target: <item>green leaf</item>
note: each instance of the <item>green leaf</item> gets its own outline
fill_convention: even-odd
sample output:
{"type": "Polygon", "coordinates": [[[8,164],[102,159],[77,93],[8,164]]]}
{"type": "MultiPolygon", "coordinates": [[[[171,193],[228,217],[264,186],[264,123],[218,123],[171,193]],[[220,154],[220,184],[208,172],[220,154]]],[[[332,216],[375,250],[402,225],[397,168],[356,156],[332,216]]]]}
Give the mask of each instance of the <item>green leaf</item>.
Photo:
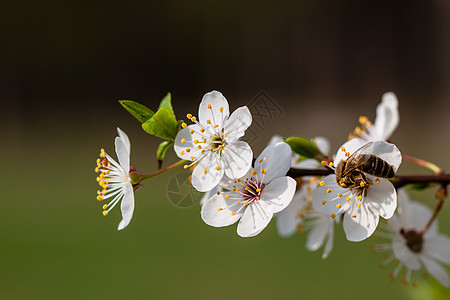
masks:
{"type": "Polygon", "coordinates": [[[134,117],[139,121],[143,123],[149,120],[155,114],[153,111],[141,104],[131,100],[119,100],[119,103],[134,117]]]}
{"type": "Polygon", "coordinates": [[[158,169],[160,169],[165,156],[166,151],[174,144],[173,141],[171,141],[165,140],[167,141],[163,141],[158,147],[157,152],[157,157],[158,169]]]}
{"type": "Polygon", "coordinates": [[[174,140],[178,131],[179,127],[178,123],[173,114],[173,113],[166,108],[162,107],[155,113],[151,119],[142,124],[142,128],[148,133],[164,139],[174,140]]]}
{"type": "Polygon", "coordinates": [[[296,153],[306,158],[315,158],[320,157],[321,153],[316,144],[315,141],[302,137],[289,137],[285,139],[285,142],[290,145],[291,149],[296,153]]]}
{"type": "Polygon", "coordinates": [[[175,119],[175,116],[173,108],[171,102],[171,93],[169,92],[162,100],[158,109],[163,108],[165,108],[168,109],[173,115],[175,119]]]}

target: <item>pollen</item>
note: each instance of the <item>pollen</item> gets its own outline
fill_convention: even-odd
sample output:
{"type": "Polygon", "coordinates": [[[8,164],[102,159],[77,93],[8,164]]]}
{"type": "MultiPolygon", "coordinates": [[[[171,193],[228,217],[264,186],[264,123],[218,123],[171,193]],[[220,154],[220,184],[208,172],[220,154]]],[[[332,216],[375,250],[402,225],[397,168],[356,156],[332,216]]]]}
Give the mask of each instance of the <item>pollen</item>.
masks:
{"type": "Polygon", "coordinates": [[[209,104],[207,105],[208,109],[212,109],[212,108],[211,104],[209,104]]]}
{"type": "Polygon", "coordinates": [[[348,157],[349,157],[350,153],[349,152],[345,152],[345,156],[348,157]]]}
{"type": "Polygon", "coordinates": [[[184,155],[185,153],[186,152],[182,151],[181,150],[180,155],[184,155]]]}
{"type": "Polygon", "coordinates": [[[359,202],[357,206],[358,206],[359,209],[361,206],[361,204],[359,202]]]}
{"type": "Polygon", "coordinates": [[[211,124],[211,121],[209,120],[207,120],[207,124],[211,124]]]}
{"type": "Polygon", "coordinates": [[[333,212],[330,216],[332,216],[330,217],[334,219],[336,216],[333,212]]]}
{"type": "Polygon", "coordinates": [[[260,158],[259,163],[262,163],[263,159],[261,159],[260,158]]]}
{"type": "Polygon", "coordinates": [[[103,216],[107,216],[108,215],[108,211],[105,210],[102,212],[103,216]]]}
{"type": "Polygon", "coordinates": [[[342,197],[342,194],[340,193],[338,193],[338,197],[342,197]]]}
{"type": "Polygon", "coordinates": [[[322,205],[325,205],[326,204],[326,200],[323,200],[322,203],[322,205]]]}
{"type": "Polygon", "coordinates": [[[222,211],[224,209],[222,208],[218,208],[218,211],[222,211]]]}
{"type": "Polygon", "coordinates": [[[365,183],[364,182],[360,182],[360,186],[363,187],[365,186],[365,183]]]}
{"type": "Polygon", "coordinates": [[[358,200],[361,201],[362,201],[362,196],[358,196],[358,200]]]}
{"type": "Polygon", "coordinates": [[[380,179],[378,178],[376,178],[375,182],[378,183],[380,183],[380,179]]]}
{"type": "Polygon", "coordinates": [[[204,174],[207,174],[207,169],[205,167],[204,171],[204,174]]]}
{"type": "Polygon", "coordinates": [[[223,107],[220,107],[220,112],[223,112],[223,107]]]}
{"type": "Polygon", "coordinates": [[[356,215],[352,215],[352,218],[356,218],[357,216],[356,215]]]}
{"type": "Polygon", "coordinates": [[[336,206],[338,209],[341,208],[341,204],[339,202],[336,206]]]}
{"type": "Polygon", "coordinates": [[[323,181],[322,180],[319,184],[321,185],[319,186],[325,186],[325,182],[323,181]]]}
{"type": "Polygon", "coordinates": [[[191,151],[190,148],[186,148],[186,152],[190,152],[191,151]]]}
{"type": "Polygon", "coordinates": [[[327,190],[327,193],[331,193],[332,191],[329,187],[327,190]]]}
{"type": "Polygon", "coordinates": [[[219,167],[218,165],[216,168],[217,171],[220,171],[221,169],[220,165],[219,167]]]}
{"type": "Polygon", "coordinates": [[[350,196],[347,196],[346,199],[346,201],[350,201],[351,197],[350,199],[350,196]]]}
{"type": "Polygon", "coordinates": [[[333,162],[331,162],[328,164],[330,168],[333,168],[333,162]]]}
{"type": "Polygon", "coordinates": [[[197,120],[195,116],[191,118],[191,121],[194,122],[197,120]]]}
{"type": "Polygon", "coordinates": [[[326,161],[321,161],[321,165],[324,166],[328,165],[327,164],[326,161]]]}
{"type": "Polygon", "coordinates": [[[246,200],[244,203],[245,206],[248,206],[249,204],[246,200]]]}
{"type": "Polygon", "coordinates": [[[187,124],[183,122],[181,125],[182,128],[186,128],[187,126],[187,124]]]}
{"type": "Polygon", "coordinates": [[[189,119],[191,119],[193,117],[192,114],[189,113],[185,116],[189,119]]]}
{"type": "Polygon", "coordinates": [[[225,199],[228,199],[229,197],[229,195],[225,195],[225,199]]]}
{"type": "Polygon", "coordinates": [[[192,128],[190,131],[190,134],[193,134],[195,132],[192,128]]]}
{"type": "Polygon", "coordinates": [[[182,138],[181,141],[181,143],[184,143],[185,142],[185,138],[182,138]]]}
{"type": "Polygon", "coordinates": [[[236,212],[235,212],[230,213],[234,216],[235,214],[236,216],[236,212]]]}
{"type": "Polygon", "coordinates": [[[189,167],[189,165],[184,165],[184,169],[190,168],[189,167]]]}
{"type": "Polygon", "coordinates": [[[257,175],[257,172],[256,171],[252,171],[252,175],[255,176],[257,175]]]}
{"type": "Polygon", "coordinates": [[[344,152],[346,151],[345,147],[341,147],[341,151],[344,152]]]}

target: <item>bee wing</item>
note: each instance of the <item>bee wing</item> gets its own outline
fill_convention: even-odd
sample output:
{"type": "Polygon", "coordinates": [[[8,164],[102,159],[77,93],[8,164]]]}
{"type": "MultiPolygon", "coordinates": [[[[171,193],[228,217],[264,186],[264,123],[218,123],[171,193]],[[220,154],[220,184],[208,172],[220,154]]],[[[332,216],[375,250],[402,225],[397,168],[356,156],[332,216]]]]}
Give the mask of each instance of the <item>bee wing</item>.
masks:
{"type": "Polygon", "coordinates": [[[367,150],[372,144],[372,142],[369,142],[358,149],[348,157],[344,172],[342,173],[347,174],[356,169],[361,165],[365,163],[369,156],[366,158],[361,158],[362,154],[370,154],[367,150]]]}

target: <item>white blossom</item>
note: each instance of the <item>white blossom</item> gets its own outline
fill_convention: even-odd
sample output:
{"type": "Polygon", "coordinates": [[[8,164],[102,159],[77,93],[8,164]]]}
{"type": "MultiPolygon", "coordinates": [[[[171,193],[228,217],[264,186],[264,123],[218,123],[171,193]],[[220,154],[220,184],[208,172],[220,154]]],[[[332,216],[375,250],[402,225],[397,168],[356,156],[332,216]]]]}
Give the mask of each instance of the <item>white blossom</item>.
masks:
{"type": "Polygon", "coordinates": [[[199,120],[190,114],[186,115],[194,124],[188,126],[184,123],[181,125],[185,128],[180,130],[177,135],[175,140],[174,149],[177,155],[183,159],[192,161],[191,165],[186,165],[185,168],[196,165],[192,175],[192,184],[198,191],[205,192],[214,188],[219,182],[224,175],[234,179],[244,176],[251,166],[253,155],[252,150],[247,142],[237,140],[244,135],[246,129],[250,126],[252,119],[250,112],[246,106],[241,107],[235,110],[230,117],[228,103],[224,96],[218,91],[213,91],[204,95],[199,107],[199,120]]]}
{"type": "Polygon", "coordinates": [[[296,183],[294,179],[285,175],[290,168],[291,156],[291,148],[286,143],[282,142],[267,147],[256,160],[253,166],[246,175],[235,180],[230,179],[221,181],[221,184],[224,189],[222,192],[218,192],[204,203],[201,212],[202,218],[206,224],[216,227],[221,227],[230,225],[238,221],[237,234],[243,237],[250,237],[259,234],[268,224],[272,218],[273,214],[279,212],[289,205],[295,192],[296,183]]]}
{"type": "Polygon", "coordinates": [[[436,219],[424,234],[422,231],[432,216],[432,212],[428,207],[421,203],[410,200],[405,190],[401,189],[398,192],[399,202],[399,206],[396,214],[389,220],[384,228],[387,232],[380,233],[380,236],[388,238],[390,242],[373,246],[374,252],[383,251],[392,251],[392,255],[388,255],[382,266],[387,264],[395,259],[399,261],[394,270],[390,275],[391,280],[397,277],[403,267],[406,269],[406,274],[402,281],[406,284],[410,282],[414,273],[419,271],[424,267],[427,272],[437,279],[440,283],[446,287],[450,287],[450,281],[446,270],[439,263],[450,264],[450,238],[438,232],[438,225],[436,219]]]}
{"type": "MultiPolygon", "coordinates": [[[[338,182],[336,174],[326,176],[317,186],[313,193],[313,206],[317,211],[328,215],[333,219],[340,214],[344,212],[344,217],[343,226],[348,240],[353,241],[361,241],[372,235],[378,224],[380,215],[386,219],[391,218],[397,206],[397,197],[395,189],[388,179],[365,173],[363,173],[365,180],[356,186],[347,186],[342,182],[338,182]]],[[[396,172],[401,162],[401,153],[395,145],[382,141],[377,141],[364,146],[365,153],[372,154],[385,161],[396,172]]],[[[350,155],[357,150],[362,151],[351,147],[360,145],[358,141],[351,140],[346,143],[347,147],[341,147],[337,154],[332,167],[339,167],[339,163],[344,160],[346,164],[347,162],[355,157],[350,155]]]]}
{"type": "Polygon", "coordinates": [[[97,161],[97,166],[95,171],[101,174],[96,178],[102,190],[97,191],[97,200],[101,201],[111,199],[108,203],[103,205],[103,215],[107,215],[120,201],[121,204],[122,219],[118,226],[118,230],[122,230],[128,225],[132,218],[134,209],[134,197],[133,186],[129,175],[130,165],[130,154],[131,148],[128,136],[119,128],[117,128],[118,134],[119,135],[115,140],[115,148],[119,164],[113,159],[101,148],[100,158],[97,161]]]}

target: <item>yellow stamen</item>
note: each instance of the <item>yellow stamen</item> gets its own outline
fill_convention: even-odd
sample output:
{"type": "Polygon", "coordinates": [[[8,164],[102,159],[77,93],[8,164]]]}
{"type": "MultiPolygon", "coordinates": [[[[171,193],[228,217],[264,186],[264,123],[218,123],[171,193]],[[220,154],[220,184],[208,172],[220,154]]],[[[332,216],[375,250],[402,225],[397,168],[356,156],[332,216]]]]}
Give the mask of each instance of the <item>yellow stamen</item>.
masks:
{"type": "Polygon", "coordinates": [[[211,124],[211,121],[209,120],[207,120],[207,124],[211,124]]]}
{"type": "Polygon", "coordinates": [[[189,119],[191,119],[193,117],[192,114],[189,113],[185,116],[189,119]]]}
{"type": "Polygon", "coordinates": [[[359,202],[357,206],[358,206],[359,209],[361,206],[361,204],[359,202]]]}
{"type": "Polygon", "coordinates": [[[323,181],[322,180],[319,184],[321,185],[319,186],[325,186],[325,182],[323,181]]]}
{"type": "Polygon", "coordinates": [[[106,210],[108,205],[106,204],[104,204],[102,208],[104,209],[102,210],[106,210]]]}
{"type": "Polygon", "coordinates": [[[375,182],[378,183],[380,183],[380,179],[378,178],[376,178],[375,182]]]}
{"type": "Polygon", "coordinates": [[[352,218],[356,218],[357,216],[356,215],[352,215],[352,218]]]}
{"type": "Polygon", "coordinates": [[[218,171],[222,168],[219,166],[217,166],[216,169],[218,171]]]}
{"type": "Polygon", "coordinates": [[[223,210],[223,208],[218,208],[218,212],[219,211],[223,210]]]}
{"type": "Polygon", "coordinates": [[[358,200],[361,201],[362,201],[362,196],[358,196],[358,200]]]}
{"type": "Polygon", "coordinates": [[[217,191],[217,195],[220,195],[220,191],[217,191]]]}
{"type": "Polygon", "coordinates": [[[207,105],[208,109],[211,109],[212,108],[211,104],[209,104],[207,105]]]}
{"type": "Polygon", "coordinates": [[[255,176],[257,175],[257,172],[256,171],[252,171],[252,175],[255,176]]]}
{"type": "Polygon", "coordinates": [[[365,186],[365,183],[364,182],[360,182],[360,186],[363,187],[365,186]]]}
{"type": "Polygon", "coordinates": [[[181,143],[184,143],[185,142],[185,138],[182,138],[181,141],[181,143]]]}
{"type": "Polygon", "coordinates": [[[235,214],[236,216],[236,212],[232,212],[233,217],[235,214]]]}
{"type": "Polygon", "coordinates": [[[347,151],[345,149],[345,147],[341,147],[341,151],[343,152],[347,151]]]}
{"type": "Polygon", "coordinates": [[[349,152],[345,152],[345,156],[348,157],[349,157],[350,153],[349,152]]]}
{"type": "Polygon", "coordinates": [[[185,153],[186,152],[182,151],[181,150],[180,155],[184,155],[185,153]]]}
{"type": "Polygon", "coordinates": [[[326,200],[323,200],[322,203],[322,205],[325,205],[326,204],[326,200]]]}
{"type": "Polygon", "coordinates": [[[105,210],[102,212],[103,216],[107,216],[108,214],[109,213],[105,210]]]}
{"type": "Polygon", "coordinates": [[[187,126],[187,124],[183,122],[181,125],[182,128],[186,128],[187,126]]]}
{"type": "Polygon", "coordinates": [[[347,196],[346,199],[346,201],[350,201],[350,196],[347,196]]]}
{"type": "Polygon", "coordinates": [[[105,150],[102,148],[99,156],[102,158],[105,158],[106,157],[105,150]]]}
{"type": "Polygon", "coordinates": [[[325,161],[321,161],[321,165],[323,166],[326,166],[327,164],[327,162],[325,161]]]}
{"type": "Polygon", "coordinates": [[[332,191],[329,187],[327,190],[327,193],[331,193],[332,191]]]}
{"type": "Polygon", "coordinates": [[[332,216],[330,217],[334,219],[336,216],[333,212],[330,216],[332,216]]]}
{"type": "Polygon", "coordinates": [[[229,197],[229,195],[225,195],[225,199],[228,199],[229,197]]]}
{"type": "Polygon", "coordinates": [[[206,129],[202,128],[200,129],[201,133],[204,133],[206,131],[204,130],[206,129]]]}
{"type": "Polygon", "coordinates": [[[191,121],[194,122],[197,120],[195,116],[191,118],[191,121]]]}
{"type": "Polygon", "coordinates": [[[246,200],[244,203],[245,206],[248,206],[249,204],[246,200]]]}
{"type": "Polygon", "coordinates": [[[190,134],[193,134],[195,132],[192,128],[190,131],[190,134]]]}
{"type": "Polygon", "coordinates": [[[204,171],[204,174],[207,174],[207,169],[205,167],[204,171]]]}
{"type": "Polygon", "coordinates": [[[331,162],[328,164],[330,168],[333,168],[333,162],[331,162]]]}
{"type": "Polygon", "coordinates": [[[342,194],[340,193],[338,193],[338,197],[342,197],[342,194]]]}
{"type": "Polygon", "coordinates": [[[190,148],[186,148],[186,152],[190,152],[190,148]]]}
{"type": "Polygon", "coordinates": [[[266,174],[267,170],[266,172],[266,169],[264,169],[260,172],[263,174],[266,174]]]}
{"type": "Polygon", "coordinates": [[[368,118],[365,116],[360,116],[359,119],[359,123],[362,124],[362,125],[368,121],[368,118]]]}
{"type": "Polygon", "coordinates": [[[341,204],[339,202],[336,206],[338,209],[341,208],[341,204]]]}
{"type": "Polygon", "coordinates": [[[220,112],[223,112],[223,107],[220,107],[220,112]]]}
{"type": "Polygon", "coordinates": [[[190,168],[189,167],[189,165],[184,165],[184,169],[190,168]]]}
{"type": "Polygon", "coordinates": [[[261,159],[260,158],[259,163],[262,163],[263,159],[261,159]]]}

